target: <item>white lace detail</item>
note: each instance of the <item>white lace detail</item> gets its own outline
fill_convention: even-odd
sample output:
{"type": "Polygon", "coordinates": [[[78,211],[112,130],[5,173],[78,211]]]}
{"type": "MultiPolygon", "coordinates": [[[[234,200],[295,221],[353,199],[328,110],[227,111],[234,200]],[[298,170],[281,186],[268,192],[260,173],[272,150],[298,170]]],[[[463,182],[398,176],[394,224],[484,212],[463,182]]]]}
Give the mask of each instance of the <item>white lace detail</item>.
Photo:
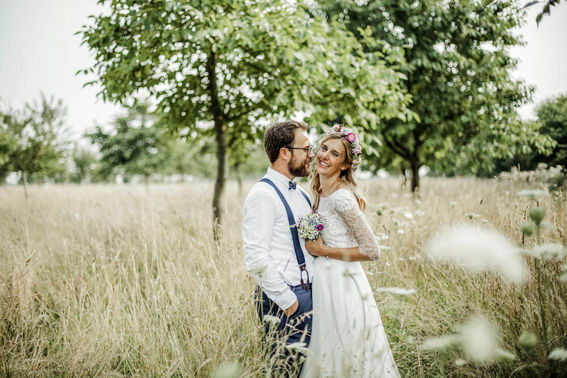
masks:
{"type": "Polygon", "coordinates": [[[326,245],[333,247],[346,248],[358,246],[361,253],[367,255],[373,260],[378,260],[380,255],[380,250],[375,237],[363,214],[360,210],[354,194],[349,189],[339,189],[326,198],[321,197],[318,212],[325,217],[327,223],[323,233],[323,239],[326,245]]]}

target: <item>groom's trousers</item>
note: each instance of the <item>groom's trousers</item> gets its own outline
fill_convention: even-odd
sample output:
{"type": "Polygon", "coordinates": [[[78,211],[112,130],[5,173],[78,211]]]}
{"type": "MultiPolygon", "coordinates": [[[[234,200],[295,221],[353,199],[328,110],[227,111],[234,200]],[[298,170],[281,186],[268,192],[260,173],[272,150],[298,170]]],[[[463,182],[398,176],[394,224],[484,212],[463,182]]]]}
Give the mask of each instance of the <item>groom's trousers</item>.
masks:
{"type": "Polygon", "coordinates": [[[272,348],[272,356],[276,355],[284,359],[286,365],[300,369],[302,365],[301,353],[296,350],[294,343],[305,343],[305,347],[309,346],[312,324],[312,295],[311,286],[305,287],[300,285],[291,287],[298,300],[298,309],[294,314],[289,317],[285,315],[284,311],[263,293],[258,285],[256,289],[255,296],[255,300],[260,319],[264,325],[267,337],[274,337],[274,342],[272,348]],[[274,318],[263,319],[266,314],[279,319],[277,326],[273,323],[274,318]]]}

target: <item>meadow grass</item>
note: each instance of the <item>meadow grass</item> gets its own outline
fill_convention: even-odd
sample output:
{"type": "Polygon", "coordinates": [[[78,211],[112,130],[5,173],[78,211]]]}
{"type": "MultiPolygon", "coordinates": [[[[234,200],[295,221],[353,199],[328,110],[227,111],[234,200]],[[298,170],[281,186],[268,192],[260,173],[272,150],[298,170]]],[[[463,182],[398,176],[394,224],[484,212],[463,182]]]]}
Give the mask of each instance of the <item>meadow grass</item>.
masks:
{"type": "MultiPolygon", "coordinates": [[[[263,328],[259,324],[252,300],[255,283],[244,268],[240,229],[243,198],[253,182],[246,182],[242,194],[234,183],[228,184],[221,241],[214,241],[211,222],[212,182],[186,184],[54,186],[31,186],[28,202],[20,187],[0,187],[0,375],[199,376],[238,371],[240,376],[265,376],[270,366],[262,341],[263,328]]],[[[536,183],[513,180],[448,179],[425,178],[419,199],[410,196],[397,179],[361,181],[360,189],[369,202],[366,215],[384,248],[379,262],[364,263],[372,288],[397,287],[417,290],[409,296],[376,291],[375,296],[401,376],[529,376],[551,374],[567,370],[567,361],[549,361],[547,357],[553,348],[567,346],[567,283],[559,280],[563,261],[525,258],[532,274],[526,284],[512,285],[491,273],[470,273],[461,268],[435,262],[424,253],[424,244],[444,225],[465,222],[485,225],[500,231],[519,246],[533,247],[536,237],[524,238],[520,230],[536,200],[516,195],[519,190],[538,188],[536,183]],[[460,325],[480,313],[496,327],[500,346],[515,355],[515,359],[486,363],[469,361],[458,346],[435,352],[424,350],[423,343],[428,339],[458,332],[460,325]],[[539,340],[531,349],[518,346],[518,339],[523,331],[533,331],[539,340]]],[[[567,244],[567,212],[564,195],[540,197],[538,204],[546,207],[548,227],[543,231],[543,240],[567,244]]]]}

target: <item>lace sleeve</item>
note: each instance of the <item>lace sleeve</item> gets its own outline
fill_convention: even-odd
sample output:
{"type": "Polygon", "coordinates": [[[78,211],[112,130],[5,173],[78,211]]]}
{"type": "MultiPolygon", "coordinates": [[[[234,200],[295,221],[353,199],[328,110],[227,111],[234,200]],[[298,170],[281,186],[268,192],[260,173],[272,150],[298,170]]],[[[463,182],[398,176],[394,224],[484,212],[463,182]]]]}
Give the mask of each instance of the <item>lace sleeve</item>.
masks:
{"type": "Polygon", "coordinates": [[[349,190],[339,190],[342,192],[337,194],[333,204],[336,212],[345,225],[349,233],[354,239],[358,245],[361,253],[367,255],[373,260],[378,260],[380,255],[380,250],[375,237],[370,227],[360,209],[353,193],[349,190]]]}

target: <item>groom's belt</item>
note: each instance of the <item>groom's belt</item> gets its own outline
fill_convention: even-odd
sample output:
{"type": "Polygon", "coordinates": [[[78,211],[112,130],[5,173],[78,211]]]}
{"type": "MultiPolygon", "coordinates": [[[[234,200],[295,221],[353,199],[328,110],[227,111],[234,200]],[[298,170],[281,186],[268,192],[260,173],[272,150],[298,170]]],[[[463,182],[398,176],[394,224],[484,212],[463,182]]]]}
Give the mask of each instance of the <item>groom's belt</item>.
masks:
{"type": "Polygon", "coordinates": [[[293,286],[288,284],[289,288],[293,290],[302,288],[305,289],[311,289],[311,282],[306,282],[308,283],[304,283],[297,285],[293,286]]]}

